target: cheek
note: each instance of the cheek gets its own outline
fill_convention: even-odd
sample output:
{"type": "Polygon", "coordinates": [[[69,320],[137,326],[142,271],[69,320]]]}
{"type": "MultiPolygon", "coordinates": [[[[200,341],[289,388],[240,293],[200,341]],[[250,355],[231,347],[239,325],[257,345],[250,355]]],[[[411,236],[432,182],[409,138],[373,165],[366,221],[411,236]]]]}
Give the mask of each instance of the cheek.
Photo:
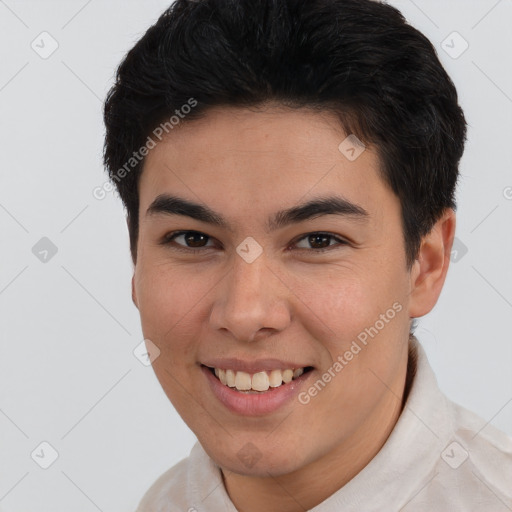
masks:
{"type": "Polygon", "coordinates": [[[187,346],[189,342],[187,334],[188,328],[193,322],[197,325],[197,319],[205,302],[208,292],[212,287],[208,279],[202,279],[192,276],[183,270],[168,266],[155,264],[150,266],[141,267],[136,278],[136,291],[143,332],[145,336],[151,339],[163,348],[172,343],[175,348],[177,343],[187,346]]]}
{"type": "Polygon", "coordinates": [[[205,296],[212,285],[196,277],[191,277],[187,272],[168,265],[157,263],[139,267],[135,283],[144,338],[149,339],[156,344],[160,351],[159,357],[153,361],[153,369],[163,389],[180,414],[186,418],[190,415],[201,415],[201,411],[196,411],[194,407],[190,408],[190,394],[198,394],[200,390],[194,390],[193,386],[197,379],[190,377],[198,371],[196,364],[197,343],[200,338],[198,330],[203,323],[202,312],[205,308],[205,296]]]}
{"type": "Polygon", "coordinates": [[[323,274],[318,273],[297,279],[297,285],[294,291],[299,299],[298,303],[302,310],[301,319],[309,319],[308,327],[319,339],[330,340],[334,344],[347,342],[359,333],[363,329],[377,320],[381,314],[392,305],[391,294],[385,291],[390,288],[387,284],[373,280],[371,274],[360,269],[356,272],[343,269],[339,269],[323,274]]]}
{"type": "MultiPolygon", "coordinates": [[[[347,377],[347,381],[343,385],[345,392],[350,388],[364,386],[367,379],[374,381],[374,377],[362,374],[371,366],[384,375],[388,375],[396,363],[389,355],[398,353],[393,344],[402,344],[407,337],[408,322],[402,277],[396,272],[384,272],[377,274],[370,272],[344,272],[340,270],[328,276],[317,275],[313,278],[303,279],[298,290],[301,323],[320,343],[325,351],[324,357],[325,371],[335,361],[347,354],[348,365],[339,375],[338,384],[347,377]]],[[[361,395],[356,389],[352,389],[354,400],[359,400],[361,395]]]]}

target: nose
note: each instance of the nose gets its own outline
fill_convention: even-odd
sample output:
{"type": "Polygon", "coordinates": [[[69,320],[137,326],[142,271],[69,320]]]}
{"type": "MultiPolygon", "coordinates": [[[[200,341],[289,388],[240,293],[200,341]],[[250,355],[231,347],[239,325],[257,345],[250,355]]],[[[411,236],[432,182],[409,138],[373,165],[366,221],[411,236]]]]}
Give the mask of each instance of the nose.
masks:
{"type": "Polygon", "coordinates": [[[290,291],[280,278],[275,270],[271,269],[264,254],[251,263],[236,255],[231,269],[225,276],[216,288],[216,294],[210,317],[211,326],[215,329],[223,331],[239,341],[248,342],[263,338],[284,330],[290,323],[291,317],[289,297],[290,291]]]}

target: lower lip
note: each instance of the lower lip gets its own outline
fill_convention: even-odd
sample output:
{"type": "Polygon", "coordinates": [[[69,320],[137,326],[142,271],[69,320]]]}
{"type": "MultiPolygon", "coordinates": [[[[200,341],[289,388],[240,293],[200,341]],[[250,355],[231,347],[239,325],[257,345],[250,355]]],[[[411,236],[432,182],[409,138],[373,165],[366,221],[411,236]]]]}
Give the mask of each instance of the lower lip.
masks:
{"type": "Polygon", "coordinates": [[[227,407],[231,412],[246,416],[256,416],[269,414],[277,410],[293,400],[298,394],[300,389],[309,378],[313,371],[311,370],[288,383],[275,388],[269,388],[268,392],[250,393],[240,392],[221,383],[219,379],[213,375],[211,371],[205,366],[200,367],[207,380],[212,391],[219,401],[227,407]]]}

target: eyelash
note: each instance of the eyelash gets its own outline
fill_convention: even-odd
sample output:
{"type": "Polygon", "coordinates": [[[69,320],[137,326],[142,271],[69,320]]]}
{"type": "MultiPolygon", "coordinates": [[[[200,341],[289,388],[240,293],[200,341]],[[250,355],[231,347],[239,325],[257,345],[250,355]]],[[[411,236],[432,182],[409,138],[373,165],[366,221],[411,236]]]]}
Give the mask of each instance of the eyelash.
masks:
{"type": "MultiPolygon", "coordinates": [[[[338,241],[339,245],[330,246],[318,249],[313,248],[309,249],[305,248],[299,248],[298,251],[306,251],[320,253],[332,250],[334,248],[341,246],[347,245],[350,243],[334,234],[326,232],[310,232],[296,239],[292,244],[295,244],[313,235],[322,235],[338,241]]],[[[172,232],[166,235],[161,241],[161,245],[170,246],[176,237],[186,234],[195,234],[207,236],[207,242],[213,238],[201,232],[190,230],[186,231],[182,231],[172,232]]],[[[175,250],[186,252],[191,254],[202,252],[206,249],[213,248],[209,247],[194,248],[177,245],[172,247],[175,250]]]]}

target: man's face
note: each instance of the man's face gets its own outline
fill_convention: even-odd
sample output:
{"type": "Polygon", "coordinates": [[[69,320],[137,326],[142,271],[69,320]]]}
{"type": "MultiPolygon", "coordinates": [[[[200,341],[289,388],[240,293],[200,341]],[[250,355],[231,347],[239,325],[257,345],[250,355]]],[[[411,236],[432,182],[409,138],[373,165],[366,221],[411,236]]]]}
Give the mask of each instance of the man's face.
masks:
{"type": "Polygon", "coordinates": [[[148,154],[140,182],[140,199],[138,253],[133,283],[134,299],[140,312],[144,336],[161,349],[152,365],[165,393],[212,458],[221,466],[238,473],[257,475],[290,473],[342,447],[358,446],[386,421],[389,409],[398,410],[406,370],[411,276],[406,269],[399,200],[378,176],[378,157],[371,147],[351,161],[358,148],[337,148],[346,137],[334,115],[301,110],[291,111],[272,108],[262,112],[231,108],[209,110],[205,118],[178,126],[148,154]],[[356,204],[359,214],[305,210],[301,215],[276,215],[326,197],[356,204]],[[170,196],[206,207],[224,220],[225,225],[195,218],[164,196],[170,196]],[[237,386],[270,386],[268,391],[243,392],[222,383],[208,367],[246,372],[234,375],[237,386]],[[278,387],[277,382],[288,379],[290,372],[272,371],[309,367],[303,375],[278,387]]]}

